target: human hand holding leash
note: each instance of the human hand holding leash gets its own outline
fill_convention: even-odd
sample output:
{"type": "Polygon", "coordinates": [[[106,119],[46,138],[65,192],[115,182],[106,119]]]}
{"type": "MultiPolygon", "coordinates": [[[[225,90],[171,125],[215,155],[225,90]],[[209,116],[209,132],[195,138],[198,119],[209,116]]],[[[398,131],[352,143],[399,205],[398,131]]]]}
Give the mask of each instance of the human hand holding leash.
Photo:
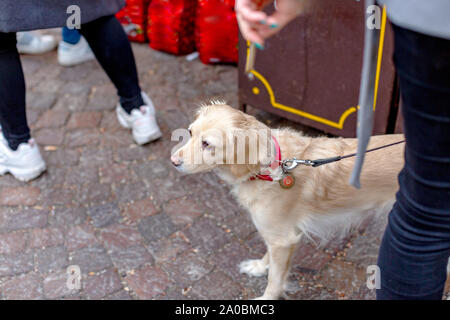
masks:
{"type": "Polygon", "coordinates": [[[254,43],[259,49],[263,49],[265,40],[280,30],[291,21],[303,12],[304,13],[305,1],[301,0],[276,0],[276,11],[270,16],[263,12],[262,8],[273,2],[273,0],[236,0],[235,8],[238,22],[242,34],[245,39],[254,43]]]}

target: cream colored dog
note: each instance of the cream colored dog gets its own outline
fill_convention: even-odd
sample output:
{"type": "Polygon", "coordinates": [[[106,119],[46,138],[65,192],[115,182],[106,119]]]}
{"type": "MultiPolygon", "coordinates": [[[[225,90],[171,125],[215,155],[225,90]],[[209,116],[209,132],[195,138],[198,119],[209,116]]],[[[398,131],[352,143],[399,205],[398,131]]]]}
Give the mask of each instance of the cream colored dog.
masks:
{"type": "MultiPolygon", "coordinates": [[[[312,160],[354,153],[357,145],[357,139],[319,137],[315,138],[305,136],[291,129],[270,129],[253,117],[221,103],[214,103],[199,109],[196,120],[189,127],[191,137],[187,143],[173,153],[171,160],[178,170],[185,173],[195,173],[213,170],[225,181],[231,185],[232,192],[240,204],[248,210],[257,229],[267,245],[267,252],[262,259],[245,261],[240,264],[241,272],[254,276],[262,276],[268,271],[268,284],[261,299],[277,299],[283,294],[291,257],[295,247],[301,237],[306,236],[324,243],[337,234],[344,235],[371,213],[388,211],[392,206],[397,188],[397,176],[403,165],[403,153],[404,143],[367,153],[361,177],[362,188],[358,190],[350,186],[348,182],[355,158],[350,158],[318,167],[299,166],[290,172],[295,177],[295,184],[289,189],[281,187],[279,181],[285,174],[276,159],[278,155],[276,144],[279,144],[282,159],[298,158],[312,160]],[[268,135],[260,134],[258,138],[259,147],[255,150],[250,147],[250,139],[244,139],[245,163],[236,163],[239,156],[237,141],[233,132],[268,132],[268,135]],[[264,180],[256,176],[263,173],[274,181],[264,180]],[[271,152],[262,153],[262,145],[268,145],[271,152]],[[211,161],[211,157],[215,157],[215,161],[211,161]]],[[[369,148],[377,147],[403,140],[403,135],[382,135],[372,137],[369,148]]]]}

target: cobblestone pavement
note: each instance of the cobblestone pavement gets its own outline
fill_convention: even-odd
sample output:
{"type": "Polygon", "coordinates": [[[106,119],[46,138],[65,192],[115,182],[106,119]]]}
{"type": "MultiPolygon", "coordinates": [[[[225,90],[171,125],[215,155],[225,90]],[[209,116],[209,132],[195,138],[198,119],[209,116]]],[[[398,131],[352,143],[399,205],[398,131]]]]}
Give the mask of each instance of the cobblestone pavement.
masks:
{"type": "MultiPolygon", "coordinates": [[[[0,299],[246,299],[261,295],[266,283],[266,278],[251,278],[238,272],[238,263],[244,259],[261,257],[265,249],[248,216],[229,195],[227,187],[215,175],[180,176],[169,164],[171,130],[189,125],[196,104],[212,97],[222,98],[237,107],[237,68],[230,66],[205,66],[197,60],[191,62],[151,50],[145,45],[133,44],[143,89],[151,96],[156,106],[159,121],[164,138],[143,148],[133,144],[130,133],[118,126],[114,111],[117,100],[115,89],[96,62],[91,62],[72,68],[63,68],[57,65],[55,52],[40,56],[23,56],[27,85],[28,118],[34,136],[40,145],[48,165],[48,172],[32,183],[21,183],[8,176],[0,177],[0,299]],[[66,269],[70,265],[78,265],[82,273],[81,290],[68,289],[66,269]]],[[[375,293],[366,287],[366,267],[375,262],[384,222],[380,220],[368,224],[346,240],[320,250],[308,243],[302,243],[293,262],[288,299],[373,299],[375,293]]],[[[259,118],[273,125],[290,123],[258,111],[259,118]]]]}

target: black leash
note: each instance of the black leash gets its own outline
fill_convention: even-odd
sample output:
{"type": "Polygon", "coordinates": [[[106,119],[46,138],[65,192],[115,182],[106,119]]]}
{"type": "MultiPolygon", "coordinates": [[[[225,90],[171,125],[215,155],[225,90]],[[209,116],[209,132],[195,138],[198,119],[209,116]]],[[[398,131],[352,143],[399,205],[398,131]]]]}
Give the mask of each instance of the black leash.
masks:
{"type": "MultiPolygon", "coordinates": [[[[282,166],[283,170],[289,171],[293,169],[300,164],[308,166],[317,167],[326,164],[339,161],[348,158],[356,156],[357,153],[353,153],[348,155],[332,157],[328,158],[312,160],[297,160],[296,158],[284,160],[282,162],[282,166]]],[[[405,140],[400,141],[386,145],[370,149],[366,151],[366,153],[374,151],[385,148],[405,142],[405,140]]]]}

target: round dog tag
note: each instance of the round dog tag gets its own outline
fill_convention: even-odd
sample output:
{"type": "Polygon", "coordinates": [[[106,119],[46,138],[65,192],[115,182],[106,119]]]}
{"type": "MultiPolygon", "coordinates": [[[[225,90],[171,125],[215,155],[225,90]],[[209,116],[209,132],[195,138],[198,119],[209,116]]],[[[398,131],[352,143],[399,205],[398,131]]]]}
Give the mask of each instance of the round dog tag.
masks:
{"type": "Polygon", "coordinates": [[[279,183],[282,188],[288,189],[294,186],[295,182],[295,179],[293,175],[289,174],[285,174],[281,180],[279,180],[279,183]]]}

